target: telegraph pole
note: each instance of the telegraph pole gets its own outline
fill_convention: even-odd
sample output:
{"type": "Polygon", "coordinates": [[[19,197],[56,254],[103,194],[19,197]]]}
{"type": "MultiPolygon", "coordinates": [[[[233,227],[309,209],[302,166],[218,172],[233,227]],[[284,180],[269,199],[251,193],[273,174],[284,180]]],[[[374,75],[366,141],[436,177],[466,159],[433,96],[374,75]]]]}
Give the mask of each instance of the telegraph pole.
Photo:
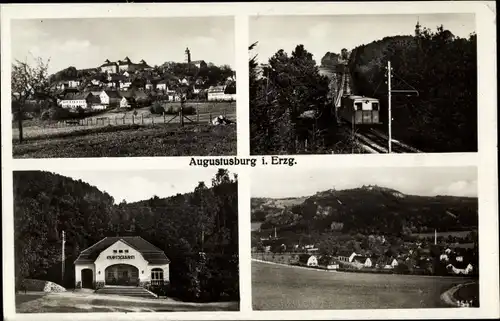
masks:
{"type": "Polygon", "coordinates": [[[391,71],[392,71],[391,67],[391,63],[392,62],[388,61],[387,71],[387,75],[388,81],[387,79],[388,89],[388,153],[391,153],[392,149],[392,114],[391,97],[392,99],[391,80],[392,76],[391,71]]]}
{"type": "Polygon", "coordinates": [[[65,267],[65,241],[66,243],[65,237],[65,233],[63,229],[62,234],[62,255],[61,253],[62,260],[62,264],[61,269],[62,267],[62,272],[61,276],[62,280],[61,284],[64,285],[64,281],[65,267]]]}

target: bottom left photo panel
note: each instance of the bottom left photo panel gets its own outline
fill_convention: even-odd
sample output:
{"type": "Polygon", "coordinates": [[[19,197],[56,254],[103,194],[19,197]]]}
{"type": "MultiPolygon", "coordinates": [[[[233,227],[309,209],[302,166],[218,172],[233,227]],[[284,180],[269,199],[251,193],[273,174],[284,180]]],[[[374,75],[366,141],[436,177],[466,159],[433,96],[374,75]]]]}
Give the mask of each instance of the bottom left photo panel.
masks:
{"type": "Polygon", "coordinates": [[[227,169],[210,169],[189,170],[65,171],[13,171],[14,193],[15,304],[17,313],[99,312],[210,311],[238,311],[240,299],[239,287],[238,222],[238,176],[227,169]]]}

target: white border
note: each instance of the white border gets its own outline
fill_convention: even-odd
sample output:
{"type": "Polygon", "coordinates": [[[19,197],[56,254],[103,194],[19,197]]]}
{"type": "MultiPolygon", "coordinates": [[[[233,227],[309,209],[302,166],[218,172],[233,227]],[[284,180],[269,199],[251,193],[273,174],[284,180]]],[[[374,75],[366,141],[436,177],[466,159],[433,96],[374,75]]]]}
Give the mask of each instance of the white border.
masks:
{"type": "Polygon", "coordinates": [[[128,320],[187,319],[346,319],[369,318],[393,319],[446,318],[454,319],[473,318],[490,318],[499,316],[498,265],[498,203],[496,139],[496,37],[495,22],[496,2],[480,2],[458,1],[442,2],[417,2],[273,3],[216,3],[128,4],[79,4],[1,5],[1,24],[2,84],[10,84],[10,20],[25,18],[143,17],[220,16],[235,16],[236,64],[237,76],[238,156],[247,157],[249,152],[248,107],[248,15],[313,15],[441,13],[475,13],[478,38],[478,104],[479,152],[470,154],[373,155],[340,155],[296,156],[298,165],[288,168],[290,172],[312,168],[401,166],[478,166],[479,192],[480,206],[479,210],[480,274],[480,289],[481,307],[477,309],[431,309],[268,311],[251,311],[250,227],[249,206],[251,169],[247,167],[229,167],[230,171],[239,173],[239,211],[241,312],[198,312],[142,313],[125,314],[119,313],[15,314],[13,291],[14,260],[13,251],[13,202],[11,189],[5,187],[12,186],[12,170],[89,169],[136,169],[139,161],[144,169],[186,169],[191,157],[157,157],[110,159],[100,158],[72,159],[12,160],[10,107],[10,86],[3,85],[1,98],[2,128],[2,186],[3,240],[4,312],[6,319],[27,320],[44,320],[56,318],[62,320],[91,320],[103,318],[128,320]]]}

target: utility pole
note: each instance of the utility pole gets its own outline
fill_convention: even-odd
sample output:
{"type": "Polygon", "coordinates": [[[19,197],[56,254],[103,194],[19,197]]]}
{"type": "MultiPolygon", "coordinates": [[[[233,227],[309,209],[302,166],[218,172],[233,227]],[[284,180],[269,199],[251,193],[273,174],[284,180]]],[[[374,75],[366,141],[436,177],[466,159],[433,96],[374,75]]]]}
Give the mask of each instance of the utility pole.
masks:
{"type": "Polygon", "coordinates": [[[61,284],[64,285],[64,281],[65,267],[65,241],[66,243],[65,237],[65,233],[63,229],[62,234],[62,255],[61,253],[62,260],[62,264],[61,269],[62,267],[61,273],[62,271],[61,282],[62,280],[61,284]]]}
{"type": "Polygon", "coordinates": [[[396,90],[392,89],[392,83],[391,83],[393,75],[393,70],[391,66],[391,62],[388,60],[387,70],[387,74],[388,96],[388,153],[392,153],[392,95],[394,93],[405,93],[408,95],[411,93],[416,94],[418,97],[419,92],[405,81],[401,79],[400,80],[409,87],[412,89],[406,89],[396,90]]]}
{"type": "Polygon", "coordinates": [[[391,72],[392,70],[390,61],[388,61],[387,71],[387,75],[388,81],[387,79],[388,89],[388,153],[392,153],[392,114],[391,97],[392,99],[391,80],[392,76],[391,72]]]}

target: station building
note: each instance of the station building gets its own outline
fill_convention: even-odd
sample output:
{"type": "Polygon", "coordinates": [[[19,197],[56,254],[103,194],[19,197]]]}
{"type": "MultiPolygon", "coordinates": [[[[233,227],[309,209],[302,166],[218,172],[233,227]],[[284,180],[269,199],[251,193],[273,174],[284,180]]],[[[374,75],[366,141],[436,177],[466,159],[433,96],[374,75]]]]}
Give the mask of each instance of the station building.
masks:
{"type": "Polygon", "coordinates": [[[109,285],[136,286],[145,286],[148,284],[156,284],[169,282],[169,267],[170,261],[163,251],[142,238],[137,236],[128,236],[118,237],[107,237],[81,252],[75,262],[75,282],[77,288],[100,288],[109,285]]]}

